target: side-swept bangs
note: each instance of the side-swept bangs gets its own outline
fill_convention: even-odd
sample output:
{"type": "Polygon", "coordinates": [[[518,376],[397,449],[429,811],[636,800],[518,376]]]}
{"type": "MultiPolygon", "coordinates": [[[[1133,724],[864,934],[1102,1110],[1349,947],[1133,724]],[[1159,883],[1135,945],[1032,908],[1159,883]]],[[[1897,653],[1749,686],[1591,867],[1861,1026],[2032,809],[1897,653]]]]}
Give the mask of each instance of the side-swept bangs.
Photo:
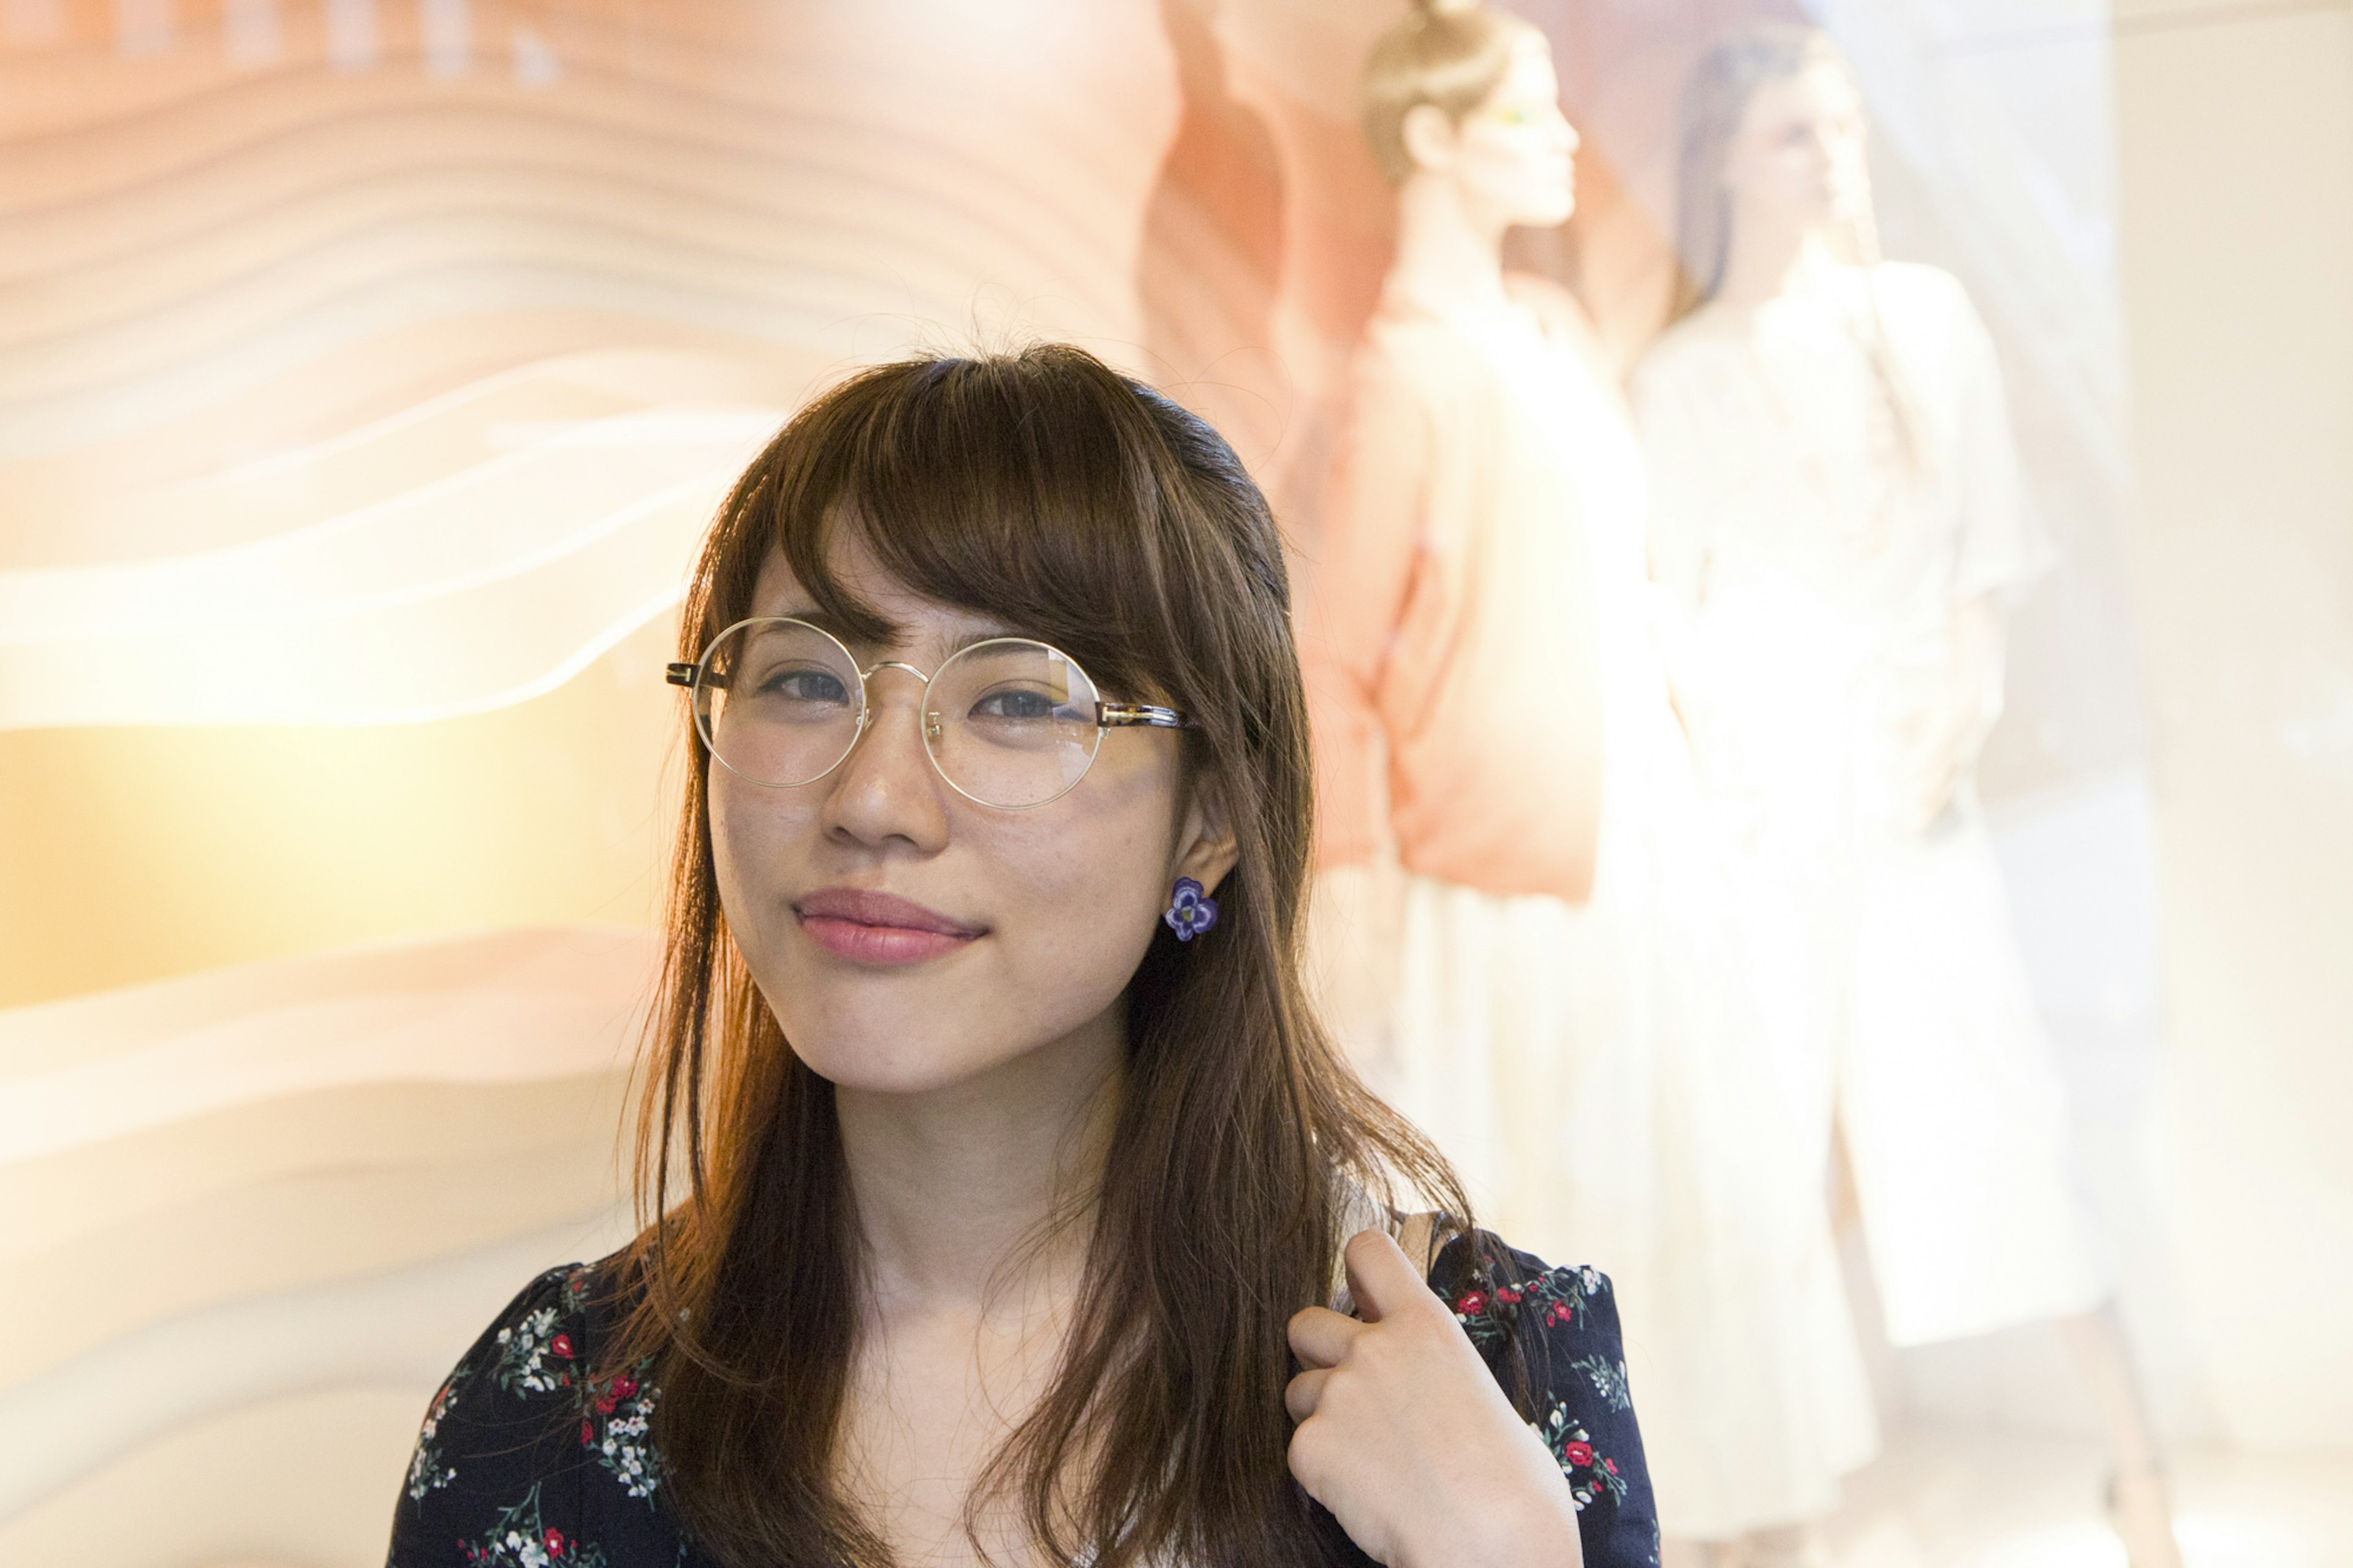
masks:
{"type": "Polygon", "coordinates": [[[897,630],[839,580],[835,546],[853,531],[882,567],[916,593],[992,618],[1067,650],[1112,693],[1164,698],[1208,721],[1242,692],[1212,700],[1203,664],[1222,664],[1219,618],[1199,613],[1204,597],[1287,614],[1288,584],[1271,519],[1184,515],[1257,498],[1230,449],[1196,417],[1071,348],[1043,344],[1006,359],[922,361],[874,368],[843,384],[799,416],[759,462],[729,508],[737,524],[714,534],[702,631],[705,638],[750,612],[753,581],[773,550],[827,615],[856,637],[884,642],[897,630]],[[1186,482],[1180,470],[1208,467],[1231,483],[1212,487],[1186,482]]]}

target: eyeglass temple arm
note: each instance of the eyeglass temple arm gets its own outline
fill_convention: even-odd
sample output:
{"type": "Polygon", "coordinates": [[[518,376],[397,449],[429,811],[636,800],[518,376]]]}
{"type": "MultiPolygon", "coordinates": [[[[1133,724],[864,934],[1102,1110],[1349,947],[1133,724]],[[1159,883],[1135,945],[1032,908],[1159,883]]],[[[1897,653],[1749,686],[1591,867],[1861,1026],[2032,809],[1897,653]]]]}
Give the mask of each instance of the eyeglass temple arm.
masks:
{"type": "Polygon", "coordinates": [[[1137,727],[1187,728],[1197,727],[1188,716],[1178,710],[1156,705],[1097,701],[1098,724],[1103,727],[1137,727]]]}

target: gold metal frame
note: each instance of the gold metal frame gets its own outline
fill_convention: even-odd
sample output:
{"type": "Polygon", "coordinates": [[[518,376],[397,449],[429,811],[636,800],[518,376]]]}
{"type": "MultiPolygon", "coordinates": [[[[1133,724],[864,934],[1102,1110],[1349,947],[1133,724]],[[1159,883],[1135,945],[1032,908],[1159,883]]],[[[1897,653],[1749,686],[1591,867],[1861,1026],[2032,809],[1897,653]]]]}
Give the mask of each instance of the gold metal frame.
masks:
{"type": "Polygon", "coordinates": [[[822,781],[846,762],[872,722],[874,709],[866,693],[869,681],[881,671],[896,668],[923,681],[922,733],[926,756],[939,778],[962,797],[995,810],[1033,810],[1067,795],[1091,771],[1105,731],[1113,728],[1143,727],[1181,729],[1198,727],[1185,712],[1161,705],[1095,700],[1095,743],[1090,748],[1085,767],[1055,795],[1026,805],[1008,806],[973,795],[948,775],[933,746],[941,734],[939,713],[929,707],[932,689],[941,673],[967,654],[993,646],[1018,644],[1042,648],[1059,658],[1099,692],[1100,689],[1080,663],[1062,650],[1037,638],[1012,637],[988,638],[959,649],[930,674],[902,661],[886,660],[863,668],[838,637],[808,621],[792,616],[754,616],[737,621],[712,637],[697,661],[672,661],[666,666],[665,681],[689,690],[697,733],[712,758],[737,776],[765,788],[798,788],[822,781]],[[793,784],[776,784],[740,772],[719,752],[706,722],[703,704],[698,700],[719,644],[746,627],[765,625],[794,626],[815,633],[839,650],[848,668],[859,675],[857,729],[839,757],[811,778],[793,784]]]}

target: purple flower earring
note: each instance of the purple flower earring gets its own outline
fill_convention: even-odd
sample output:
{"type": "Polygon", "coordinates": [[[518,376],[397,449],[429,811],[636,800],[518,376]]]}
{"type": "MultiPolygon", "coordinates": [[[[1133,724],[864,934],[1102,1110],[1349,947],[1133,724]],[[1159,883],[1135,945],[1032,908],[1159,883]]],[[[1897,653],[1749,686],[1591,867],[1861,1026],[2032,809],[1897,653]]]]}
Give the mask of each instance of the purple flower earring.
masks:
{"type": "Polygon", "coordinates": [[[1194,936],[1207,932],[1215,925],[1218,916],[1218,903],[1206,895],[1201,884],[1190,878],[1179,878],[1175,885],[1170,907],[1164,912],[1164,920],[1180,942],[1189,942],[1194,936]]]}

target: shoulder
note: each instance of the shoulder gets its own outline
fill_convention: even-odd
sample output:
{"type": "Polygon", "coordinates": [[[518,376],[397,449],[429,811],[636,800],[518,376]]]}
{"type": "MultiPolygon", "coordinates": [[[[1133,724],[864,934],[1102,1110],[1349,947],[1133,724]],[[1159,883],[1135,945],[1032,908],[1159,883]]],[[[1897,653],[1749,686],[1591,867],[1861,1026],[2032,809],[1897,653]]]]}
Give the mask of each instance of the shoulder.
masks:
{"type": "Polygon", "coordinates": [[[1574,292],[1549,279],[1525,272],[1508,272],[1504,278],[1505,295],[1535,314],[1547,332],[1568,337],[1584,348],[1598,344],[1598,333],[1590,315],[1574,292]]]}
{"type": "Polygon", "coordinates": [[[499,1312],[458,1362],[429,1404],[403,1482],[389,1561],[402,1568],[452,1563],[501,1562],[496,1543],[515,1531],[533,1541],[565,1540],[586,1548],[608,1533],[615,1521],[605,1503],[635,1504],[635,1529],[657,1526],[649,1506],[659,1488],[662,1468],[649,1435],[658,1394],[645,1368],[603,1365],[603,1352],[626,1306],[616,1259],[559,1266],[534,1278],[499,1312]]]}
{"type": "Polygon", "coordinates": [[[1434,1258],[1430,1276],[1430,1288],[1452,1307],[1459,1321],[1477,1342],[1518,1331],[1559,1329],[1616,1336],[1620,1331],[1614,1289],[1607,1275],[1588,1265],[1552,1266],[1484,1231],[1452,1237],[1434,1258]]]}
{"type": "Polygon", "coordinates": [[[1873,286],[1884,291],[1898,292],[1912,298],[1967,300],[1967,292],[1957,278],[1945,268],[1921,262],[1883,260],[1873,264],[1869,270],[1873,286]]]}
{"type": "Polygon", "coordinates": [[[1483,401],[1478,379],[1482,370],[1458,335],[1431,317],[1384,312],[1371,322],[1350,363],[1337,461],[1377,494],[1403,493],[1427,479],[1430,466],[1445,464],[1461,447],[1464,422],[1483,401]]]}
{"type": "Polygon", "coordinates": [[[1359,395],[1380,395],[1435,403],[1435,387],[1475,376],[1482,365],[1476,353],[1461,333],[1440,317],[1419,309],[1386,303],[1368,323],[1353,362],[1353,377],[1359,395]]]}
{"type": "Polygon", "coordinates": [[[1579,1513],[1587,1563],[1599,1568],[1657,1563],[1656,1511],[1628,1378],[1615,1293],[1608,1276],[1588,1265],[1549,1265],[1482,1231],[1451,1239],[1433,1262],[1430,1280],[1561,1468],[1579,1513]]]}
{"type": "Polygon", "coordinates": [[[1954,274],[1935,266],[1912,262],[1879,262],[1872,268],[1869,280],[1882,310],[1947,326],[1962,324],[1978,326],[1980,317],[1966,288],[1954,274]]]}
{"type": "Polygon", "coordinates": [[[1746,354],[1743,320],[1720,305],[1707,304],[1671,323],[1642,353],[1630,375],[1630,386],[1637,398],[1675,391],[1688,377],[1716,375],[1725,356],[1746,354]]]}

